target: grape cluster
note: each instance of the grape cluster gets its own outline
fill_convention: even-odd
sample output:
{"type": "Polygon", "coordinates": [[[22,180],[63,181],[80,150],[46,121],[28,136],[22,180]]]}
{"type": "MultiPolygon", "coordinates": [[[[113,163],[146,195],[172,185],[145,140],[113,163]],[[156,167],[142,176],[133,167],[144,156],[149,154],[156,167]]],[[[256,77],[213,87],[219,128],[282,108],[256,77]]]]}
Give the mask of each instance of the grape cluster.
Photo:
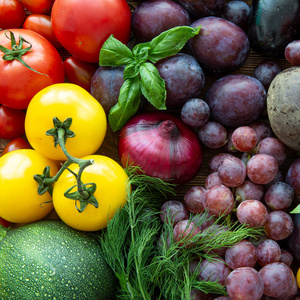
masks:
{"type": "MultiPolygon", "coordinates": [[[[289,212],[296,203],[295,193],[293,187],[285,181],[280,168],[287,158],[287,147],[277,138],[273,136],[272,131],[267,123],[257,121],[247,126],[241,126],[231,129],[230,139],[223,143],[219,142],[219,148],[224,150],[212,156],[208,162],[208,166],[211,172],[206,178],[204,186],[191,186],[186,190],[183,201],[175,200],[168,200],[161,208],[161,220],[165,222],[167,212],[171,214],[174,228],[173,237],[178,242],[187,237],[193,239],[200,233],[209,236],[212,231],[216,234],[229,230],[224,224],[215,223],[218,220],[227,218],[249,227],[260,227],[264,229],[264,233],[257,239],[250,238],[241,240],[230,247],[222,247],[214,250],[214,254],[218,255],[216,260],[210,261],[203,258],[197,258],[190,262],[190,272],[197,272],[197,278],[202,281],[206,280],[217,281],[225,287],[229,296],[208,295],[204,297],[202,293],[192,290],[192,299],[266,299],[272,298],[281,299],[293,299],[298,290],[294,274],[291,268],[294,258],[288,245],[288,238],[292,235],[295,225],[289,212]]],[[[201,243],[201,239],[196,239],[196,243],[201,243]]],[[[193,247],[192,242],[186,247],[193,247]]]]}

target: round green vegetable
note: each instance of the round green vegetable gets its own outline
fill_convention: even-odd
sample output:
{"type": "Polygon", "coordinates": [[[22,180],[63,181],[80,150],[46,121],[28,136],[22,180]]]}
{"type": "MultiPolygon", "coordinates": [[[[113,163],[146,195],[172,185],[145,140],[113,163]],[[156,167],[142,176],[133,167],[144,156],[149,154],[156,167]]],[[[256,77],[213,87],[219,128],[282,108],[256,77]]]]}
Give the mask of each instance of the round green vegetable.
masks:
{"type": "Polygon", "coordinates": [[[92,300],[109,299],[113,299],[116,292],[116,288],[118,282],[112,270],[102,256],[99,242],[90,234],[70,228],[60,220],[43,220],[14,229],[9,230],[7,234],[0,242],[0,299],[19,300],[32,300],[55,299],[59,300],[68,299],[87,299],[92,300]]]}

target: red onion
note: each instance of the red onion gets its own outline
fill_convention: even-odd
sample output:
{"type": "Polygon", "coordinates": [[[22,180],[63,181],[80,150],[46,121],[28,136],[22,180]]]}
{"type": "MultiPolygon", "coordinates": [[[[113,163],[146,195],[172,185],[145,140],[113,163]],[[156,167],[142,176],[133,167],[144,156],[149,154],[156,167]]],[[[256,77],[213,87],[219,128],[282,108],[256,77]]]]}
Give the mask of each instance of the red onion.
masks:
{"type": "Polygon", "coordinates": [[[195,132],[184,124],[180,119],[170,114],[162,112],[148,112],[137,115],[128,121],[121,130],[119,135],[118,148],[121,163],[123,167],[131,164],[135,166],[139,166],[147,175],[160,178],[163,180],[167,180],[176,184],[185,184],[196,176],[199,171],[202,164],[202,152],[200,142],[195,132]]]}

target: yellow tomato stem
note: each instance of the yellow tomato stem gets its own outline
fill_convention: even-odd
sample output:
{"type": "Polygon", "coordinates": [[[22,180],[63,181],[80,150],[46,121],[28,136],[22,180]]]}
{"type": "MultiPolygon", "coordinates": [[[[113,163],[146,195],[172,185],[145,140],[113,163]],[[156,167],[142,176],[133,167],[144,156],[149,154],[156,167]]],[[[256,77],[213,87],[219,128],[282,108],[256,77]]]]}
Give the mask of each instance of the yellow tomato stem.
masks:
{"type": "Polygon", "coordinates": [[[44,179],[44,184],[47,185],[51,185],[57,181],[62,173],[63,173],[64,170],[68,168],[68,166],[73,162],[69,161],[66,161],[61,167],[56,174],[52,177],[44,179]]]}
{"type": "MultiPolygon", "coordinates": [[[[92,160],[86,160],[77,158],[73,156],[66,150],[65,143],[65,129],[61,127],[57,129],[57,133],[58,141],[59,145],[66,156],[67,158],[67,166],[70,165],[71,163],[75,163],[79,165],[79,169],[78,173],[76,177],[77,185],[77,189],[82,199],[87,199],[91,196],[88,191],[85,190],[83,182],[81,180],[81,176],[83,172],[86,167],[93,164],[95,162],[92,160]]],[[[63,170],[64,168],[65,170],[66,166],[62,166],[63,170]]]]}

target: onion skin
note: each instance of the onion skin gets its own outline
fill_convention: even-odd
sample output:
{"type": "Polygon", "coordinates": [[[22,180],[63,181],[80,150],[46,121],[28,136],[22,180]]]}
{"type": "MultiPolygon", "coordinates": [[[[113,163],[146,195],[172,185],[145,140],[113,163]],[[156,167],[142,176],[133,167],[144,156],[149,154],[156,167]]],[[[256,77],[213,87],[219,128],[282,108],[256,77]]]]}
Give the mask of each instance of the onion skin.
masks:
{"type": "Polygon", "coordinates": [[[137,115],[128,121],[123,127],[120,132],[118,144],[118,151],[122,166],[125,167],[129,165],[139,166],[145,174],[153,177],[157,177],[176,184],[183,185],[195,177],[199,171],[202,165],[202,151],[199,139],[194,131],[188,127],[178,118],[170,114],[162,112],[148,112],[137,115]]]}

